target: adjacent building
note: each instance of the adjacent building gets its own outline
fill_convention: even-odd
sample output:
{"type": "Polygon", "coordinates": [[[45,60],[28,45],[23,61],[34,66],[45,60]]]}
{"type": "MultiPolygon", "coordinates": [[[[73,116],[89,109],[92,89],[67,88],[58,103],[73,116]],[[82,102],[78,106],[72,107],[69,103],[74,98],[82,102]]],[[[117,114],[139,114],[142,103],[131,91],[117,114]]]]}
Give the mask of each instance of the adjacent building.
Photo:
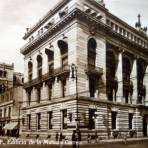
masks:
{"type": "Polygon", "coordinates": [[[79,137],[82,140],[86,140],[89,136],[91,139],[100,138],[119,138],[126,134],[129,137],[140,137],[147,136],[148,117],[148,113],[147,109],[148,105],[148,46],[147,27],[142,27],[140,15],[136,24],[136,28],[132,27],[125,22],[114,15],[106,8],[103,0],[62,0],[51,10],[36,24],[31,28],[27,28],[26,32],[23,38],[27,43],[21,48],[21,52],[24,56],[25,73],[24,74],[24,82],[23,113],[22,136],[34,138],[47,138],[56,140],[61,131],[64,139],[71,139],[72,131],[77,129],[81,133],[79,137]]]}
{"type": "Polygon", "coordinates": [[[14,64],[9,65],[11,64],[0,63],[0,135],[2,136],[7,135],[12,136],[16,136],[18,133],[19,129],[18,125],[20,121],[21,117],[21,105],[23,94],[23,74],[14,72],[14,64]]]}

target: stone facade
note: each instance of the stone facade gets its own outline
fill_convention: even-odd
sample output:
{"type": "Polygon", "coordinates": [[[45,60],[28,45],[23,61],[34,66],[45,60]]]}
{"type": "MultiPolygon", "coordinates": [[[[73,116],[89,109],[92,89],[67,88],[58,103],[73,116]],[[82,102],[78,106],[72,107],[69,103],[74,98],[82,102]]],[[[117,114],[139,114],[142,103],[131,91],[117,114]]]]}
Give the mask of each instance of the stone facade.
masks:
{"type": "MultiPolygon", "coordinates": [[[[8,124],[11,125],[16,123],[17,126],[18,126],[18,123],[21,118],[21,105],[23,94],[23,74],[14,72],[14,67],[13,63],[12,65],[2,63],[1,65],[0,63],[0,70],[2,74],[0,76],[0,115],[0,135],[3,136],[3,135],[16,136],[18,129],[20,127],[16,127],[13,129],[9,130],[6,128],[5,130],[6,125],[8,128],[8,124]]],[[[13,126],[9,127],[10,128],[13,126]]]]}
{"type": "Polygon", "coordinates": [[[130,26],[109,12],[105,7],[103,1],[90,0],[63,0],[58,3],[56,7],[31,28],[27,28],[24,38],[27,43],[21,48],[21,52],[24,56],[25,69],[24,80],[23,115],[24,122],[21,127],[22,131],[22,136],[38,138],[49,138],[56,141],[56,137],[62,132],[65,139],[71,139],[72,131],[79,128],[81,135],[81,140],[86,140],[90,135],[92,139],[97,138],[113,138],[122,137],[125,133],[129,137],[139,136],[137,137],[147,136],[147,106],[148,100],[146,91],[148,88],[147,78],[148,56],[148,39],[146,34],[146,30],[139,25],[136,25],[136,29],[130,26]],[[76,67],[72,68],[73,63],[76,67]]]}

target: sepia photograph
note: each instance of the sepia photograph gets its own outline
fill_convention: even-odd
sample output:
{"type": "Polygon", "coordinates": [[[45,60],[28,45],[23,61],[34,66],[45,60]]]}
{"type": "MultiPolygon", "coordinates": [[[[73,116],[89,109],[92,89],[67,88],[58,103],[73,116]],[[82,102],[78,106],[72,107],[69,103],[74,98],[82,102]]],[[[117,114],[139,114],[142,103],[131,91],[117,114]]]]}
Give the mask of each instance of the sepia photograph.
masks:
{"type": "Polygon", "coordinates": [[[148,1],[144,0],[42,0],[0,0],[0,81],[0,148],[148,148],[148,1]]]}

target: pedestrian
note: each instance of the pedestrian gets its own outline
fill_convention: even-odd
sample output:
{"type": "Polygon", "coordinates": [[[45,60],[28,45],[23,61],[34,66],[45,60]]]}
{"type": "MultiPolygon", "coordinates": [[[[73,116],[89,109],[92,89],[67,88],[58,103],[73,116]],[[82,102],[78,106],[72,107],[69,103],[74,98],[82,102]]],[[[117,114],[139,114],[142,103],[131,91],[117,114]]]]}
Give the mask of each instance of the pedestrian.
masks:
{"type": "Polygon", "coordinates": [[[59,142],[60,148],[62,148],[63,144],[62,145],[63,135],[61,131],[60,133],[59,142]]]}
{"type": "Polygon", "coordinates": [[[127,142],[127,134],[125,132],[124,137],[124,143],[126,146],[127,142]]]}
{"type": "Polygon", "coordinates": [[[88,133],[87,139],[88,143],[90,143],[91,137],[88,133]]]}
{"type": "Polygon", "coordinates": [[[56,134],[56,142],[58,142],[59,135],[57,131],[56,134]]]}
{"type": "Polygon", "coordinates": [[[96,131],[95,134],[95,143],[98,143],[98,136],[96,131]]]}
{"type": "Polygon", "coordinates": [[[77,141],[76,136],[76,131],[74,130],[72,134],[72,148],[76,148],[76,139],[77,141]]]}

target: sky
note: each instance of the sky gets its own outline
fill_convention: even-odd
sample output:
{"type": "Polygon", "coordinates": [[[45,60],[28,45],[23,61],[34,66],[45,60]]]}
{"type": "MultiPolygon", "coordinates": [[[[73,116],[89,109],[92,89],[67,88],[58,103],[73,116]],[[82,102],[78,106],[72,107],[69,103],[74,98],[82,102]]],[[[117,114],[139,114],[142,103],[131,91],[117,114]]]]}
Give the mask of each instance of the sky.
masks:
{"type": "MultiPolygon", "coordinates": [[[[33,25],[53,7],[59,0],[0,0],[0,62],[2,63],[15,64],[15,71],[20,72],[24,72],[24,59],[23,55],[20,54],[20,49],[24,44],[24,42],[22,38],[26,30],[26,28],[30,27],[33,25]]],[[[125,21],[129,24],[133,26],[134,26],[136,21],[137,21],[137,15],[140,13],[142,17],[142,25],[144,26],[148,26],[148,1],[146,0],[104,0],[106,5],[106,8],[115,15],[125,21]]]]}

